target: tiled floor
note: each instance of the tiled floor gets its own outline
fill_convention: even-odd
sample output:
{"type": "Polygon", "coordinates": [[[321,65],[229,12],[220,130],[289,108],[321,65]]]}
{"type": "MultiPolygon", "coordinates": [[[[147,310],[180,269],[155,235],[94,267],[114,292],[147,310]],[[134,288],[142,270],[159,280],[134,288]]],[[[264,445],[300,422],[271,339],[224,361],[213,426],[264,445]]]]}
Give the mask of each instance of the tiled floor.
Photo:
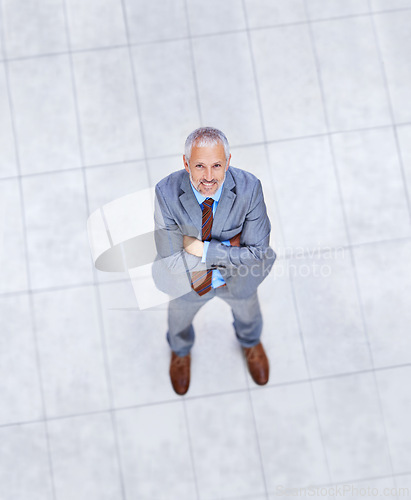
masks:
{"type": "Polygon", "coordinates": [[[103,0],[0,0],[0,319],[0,500],[261,500],[307,496],[330,499],[343,488],[347,497],[401,498],[411,491],[411,333],[411,57],[411,0],[103,0]],[[209,303],[197,316],[190,392],[182,399],[173,393],[168,377],[169,348],[165,341],[166,307],[138,310],[130,281],[125,275],[97,273],[92,264],[85,226],[89,213],[125,194],[148,188],[181,165],[181,154],[186,134],[201,124],[223,128],[232,145],[232,163],[261,177],[273,228],[271,241],[279,256],[273,271],[259,290],[265,322],[263,340],[272,363],[269,386],[256,387],[250,379],[231,325],[229,308],[222,302],[209,303]]]}

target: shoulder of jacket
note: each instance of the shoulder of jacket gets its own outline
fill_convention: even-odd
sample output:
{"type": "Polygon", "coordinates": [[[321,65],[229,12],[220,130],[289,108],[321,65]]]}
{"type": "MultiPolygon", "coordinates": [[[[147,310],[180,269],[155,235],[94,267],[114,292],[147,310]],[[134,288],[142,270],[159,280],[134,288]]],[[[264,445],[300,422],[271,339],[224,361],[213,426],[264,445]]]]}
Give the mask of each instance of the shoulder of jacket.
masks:
{"type": "Polygon", "coordinates": [[[255,186],[259,181],[259,179],[253,174],[252,173],[245,170],[234,167],[230,165],[229,170],[230,171],[236,185],[244,185],[248,187],[255,186]]]}

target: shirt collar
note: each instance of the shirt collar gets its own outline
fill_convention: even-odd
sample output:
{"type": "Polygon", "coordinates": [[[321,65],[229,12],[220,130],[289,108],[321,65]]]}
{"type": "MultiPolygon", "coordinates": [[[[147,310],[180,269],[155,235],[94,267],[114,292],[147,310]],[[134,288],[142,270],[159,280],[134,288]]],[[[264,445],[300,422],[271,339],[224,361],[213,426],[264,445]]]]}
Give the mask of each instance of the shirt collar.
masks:
{"type": "Polygon", "coordinates": [[[211,198],[215,201],[218,202],[221,196],[222,191],[224,183],[219,188],[214,195],[208,197],[204,196],[198,191],[194,188],[194,187],[190,180],[190,184],[195,196],[197,200],[200,205],[203,203],[206,198],[211,198]]]}

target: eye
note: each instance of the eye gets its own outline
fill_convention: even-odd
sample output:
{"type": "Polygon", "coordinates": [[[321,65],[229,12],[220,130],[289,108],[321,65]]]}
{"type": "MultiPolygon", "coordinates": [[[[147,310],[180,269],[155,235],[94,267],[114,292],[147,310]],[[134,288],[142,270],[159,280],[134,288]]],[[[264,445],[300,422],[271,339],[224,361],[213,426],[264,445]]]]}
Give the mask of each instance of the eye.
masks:
{"type": "Polygon", "coordinates": [[[197,167],[195,168],[201,169],[203,166],[199,164],[195,166],[197,167]]]}
{"type": "Polygon", "coordinates": [[[221,164],[215,164],[214,167],[217,168],[221,167],[221,164]]]}

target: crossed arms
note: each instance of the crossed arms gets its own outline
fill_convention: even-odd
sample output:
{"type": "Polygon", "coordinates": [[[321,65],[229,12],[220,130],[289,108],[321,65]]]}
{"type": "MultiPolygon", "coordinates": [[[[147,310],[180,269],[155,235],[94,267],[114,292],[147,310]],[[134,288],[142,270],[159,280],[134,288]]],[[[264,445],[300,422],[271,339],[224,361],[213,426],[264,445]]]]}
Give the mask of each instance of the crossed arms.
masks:
{"type": "Polygon", "coordinates": [[[267,214],[262,191],[261,183],[259,179],[255,184],[247,211],[243,221],[239,220],[239,224],[243,223],[241,233],[230,239],[230,246],[225,245],[217,239],[211,239],[208,249],[205,263],[200,262],[203,252],[203,242],[192,235],[198,234],[198,230],[188,224],[184,226],[178,225],[172,214],[171,210],[166,198],[157,184],[156,189],[155,212],[155,240],[158,254],[160,258],[165,260],[169,271],[174,274],[217,268],[233,269],[243,265],[250,266],[263,260],[269,247],[269,239],[271,227],[267,214]]]}

